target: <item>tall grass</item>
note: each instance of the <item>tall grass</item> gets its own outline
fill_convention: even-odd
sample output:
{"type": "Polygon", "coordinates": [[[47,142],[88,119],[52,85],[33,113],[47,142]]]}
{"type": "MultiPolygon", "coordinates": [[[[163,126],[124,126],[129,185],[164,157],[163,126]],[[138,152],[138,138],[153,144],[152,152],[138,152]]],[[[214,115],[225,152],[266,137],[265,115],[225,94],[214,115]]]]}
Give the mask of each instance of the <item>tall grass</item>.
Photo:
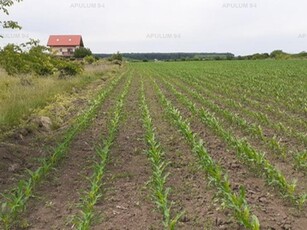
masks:
{"type": "Polygon", "coordinates": [[[29,116],[34,109],[40,108],[51,102],[55,96],[64,92],[68,92],[73,90],[73,88],[81,88],[93,81],[101,77],[103,73],[108,72],[111,74],[115,71],[112,66],[98,65],[87,68],[83,74],[65,79],[60,79],[56,76],[40,77],[32,75],[11,77],[7,75],[4,71],[0,69],[0,130],[5,131],[19,124],[20,120],[24,117],[29,116]]]}

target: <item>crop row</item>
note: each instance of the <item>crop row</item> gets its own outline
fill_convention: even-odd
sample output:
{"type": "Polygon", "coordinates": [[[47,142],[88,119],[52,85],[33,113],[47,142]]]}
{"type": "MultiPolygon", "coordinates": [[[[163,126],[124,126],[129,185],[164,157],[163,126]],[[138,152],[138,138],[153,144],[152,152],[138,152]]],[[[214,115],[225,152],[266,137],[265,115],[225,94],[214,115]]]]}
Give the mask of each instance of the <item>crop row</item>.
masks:
{"type": "MultiPolygon", "coordinates": [[[[206,98],[201,94],[197,91],[177,82],[172,81],[172,86],[174,85],[178,86],[183,90],[188,93],[194,98],[198,100],[202,105],[211,110],[232,125],[235,125],[249,135],[257,138],[267,145],[273,152],[285,158],[287,153],[287,147],[283,145],[274,137],[269,137],[265,135],[260,125],[254,123],[250,123],[243,118],[242,118],[228,110],[223,108],[211,101],[206,98]]],[[[163,77],[163,81],[170,87],[171,83],[167,81],[163,77]]]]}
{"type": "Polygon", "coordinates": [[[239,139],[229,131],[225,130],[215,116],[210,113],[203,108],[198,109],[193,102],[189,100],[187,96],[176,90],[174,86],[169,87],[176,96],[180,102],[189,108],[192,113],[197,114],[202,122],[209,127],[228,144],[229,147],[233,148],[236,152],[237,156],[247,164],[256,170],[262,173],[267,180],[268,184],[276,186],[280,189],[284,196],[295,202],[300,206],[304,204],[307,198],[306,194],[298,195],[295,194],[296,182],[290,183],[288,182],[283,174],[277,169],[266,159],[264,154],[259,152],[252,147],[247,141],[243,139],[239,139]]]}
{"type": "MultiPolygon", "coordinates": [[[[281,107],[260,101],[247,96],[243,93],[238,93],[238,91],[233,91],[229,86],[227,81],[222,81],[215,78],[210,81],[208,78],[193,76],[193,80],[198,83],[198,85],[206,86],[206,91],[211,90],[212,93],[213,91],[216,97],[218,93],[218,95],[224,98],[232,98],[230,99],[240,102],[237,104],[242,104],[246,107],[247,106],[251,109],[252,107],[254,111],[260,112],[264,114],[272,114],[271,118],[277,119],[281,122],[288,124],[294,127],[300,128],[303,127],[307,128],[307,124],[304,120],[297,116],[285,111],[281,109],[281,107]]],[[[235,86],[236,89],[241,86],[235,86]]],[[[301,106],[297,107],[301,110],[301,106]]],[[[290,100],[292,99],[287,99],[290,100]]]]}
{"type": "MultiPolygon", "coordinates": [[[[188,78],[193,80],[193,82],[199,86],[203,86],[206,90],[206,94],[208,91],[213,97],[215,100],[218,96],[223,102],[229,99],[234,100],[235,98],[235,103],[241,105],[243,109],[248,105],[250,110],[254,107],[254,113],[261,119],[264,115],[266,118],[268,114],[272,114],[271,119],[275,119],[277,118],[285,124],[281,123],[283,127],[287,127],[288,123],[291,127],[295,127],[301,129],[304,127],[307,128],[307,122],[303,119],[301,114],[298,118],[298,116],[291,116],[291,113],[288,113],[282,110],[280,106],[272,105],[253,99],[242,92],[238,93],[238,91],[241,87],[247,90],[250,88],[248,79],[252,79],[256,78],[257,81],[262,78],[250,76],[246,76],[242,77],[239,73],[228,73],[232,75],[225,78],[223,73],[216,74],[219,72],[212,73],[208,73],[203,71],[200,71],[201,67],[187,71],[186,69],[181,69],[179,65],[178,68],[174,69],[170,68],[166,69],[162,69],[162,71],[170,77],[178,77],[184,80],[188,78]],[[232,78],[236,79],[235,84],[230,86],[229,82],[232,78]],[[242,86],[243,83],[245,87],[242,86]]],[[[304,106],[298,106],[297,109],[301,111],[304,111],[304,106]]],[[[288,96],[286,101],[291,100],[291,95],[288,91],[289,96],[288,96]]],[[[306,104],[306,98],[302,97],[301,94],[300,92],[300,98],[301,96],[304,100],[306,104]]],[[[282,78],[278,78],[277,82],[281,81],[282,78]]],[[[262,89],[258,87],[258,91],[254,93],[256,93],[262,89]]],[[[156,71],[161,72],[161,68],[156,71]]],[[[264,78],[268,81],[271,77],[269,78],[264,78]]],[[[289,85],[288,83],[279,85],[289,85]]],[[[305,111],[307,108],[305,104],[305,111]]],[[[295,90],[301,92],[301,91],[302,90],[295,90]]]]}
{"type": "Polygon", "coordinates": [[[5,198],[4,199],[1,204],[1,208],[0,219],[4,229],[10,229],[14,225],[17,220],[18,215],[24,211],[26,207],[27,203],[29,199],[33,194],[35,188],[46,176],[59,162],[66,154],[75,136],[87,127],[91,123],[92,119],[98,111],[100,107],[110,93],[115,87],[122,78],[123,74],[121,76],[114,79],[108,87],[100,91],[98,95],[92,102],[89,108],[79,116],[71,127],[66,132],[61,143],[55,148],[52,155],[43,160],[42,165],[34,171],[27,170],[30,176],[29,179],[19,181],[18,186],[11,191],[10,193],[1,195],[5,198]]]}
{"type": "Polygon", "coordinates": [[[198,157],[200,165],[206,174],[208,178],[209,184],[213,185],[217,190],[217,195],[220,199],[221,205],[229,209],[233,214],[238,223],[244,226],[248,229],[259,229],[260,225],[258,219],[255,215],[252,215],[250,209],[246,200],[245,191],[244,187],[240,187],[240,192],[237,194],[232,190],[230,181],[227,174],[223,172],[222,168],[214,161],[208,153],[204,146],[203,141],[198,135],[192,131],[188,122],[184,120],[179,110],[173,106],[171,102],[166,98],[161,90],[154,80],[154,85],[162,103],[167,113],[183,135],[191,147],[193,152],[198,157]]]}
{"type": "Polygon", "coordinates": [[[164,156],[165,155],[161,148],[160,144],[156,138],[155,131],[149,109],[146,103],[146,100],[144,92],[144,86],[142,81],[141,90],[141,109],[143,112],[143,125],[146,131],[146,135],[145,138],[148,146],[148,150],[146,151],[148,159],[151,163],[152,173],[152,189],[153,197],[158,208],[162,212],[163,218],[163,225],[166,230],[173,230],[183,213],[178,213],[173,219],[171,216],[171,204],[168,199],[170,188],[165,187],[168,175],[165,171],[169,163],[165,161],[164,156]]]}
{"type": "Polygon", "coordinates": [[[91,223],[94,216],[94,207],[97,202],[101,197],[101,188],[103,183],[102,180],[104,176],[106,167],[108,161],[110,150],[112,146],[116,136],[118,130],[124,104],[124,100],[128,92],[131,81],[131,77],[126,84],[123,91],[118,100],[114,110],[112,118],[109,124],[108,131],[108,136],[105,141],[103,139],[103,144],[99,144],[96,148],[96,151],[99,161],[95,163],[94,167],[94,171],[89,180],[90,184],[90,188],[88,192],[84,194],[81,200],[80,207],[81,207],[80,214],[76,216],[76,223],[75,225],[78,230],[86,230],[90,229],[91,223]]]}
{"type": "MultiPolygon", "coordinates": [[[[300,114],[302,111],[298,109],[305,106],[306,100],[300,93],[301,92],[293,89],[290,95],[290,89],[285,87],[289,83],[285,81],[281,82],[283,79],[279,79],[275,82],[271,80],[262,81],[258,79],[246,77],[245,81],[241,81],[238,88],[238,77],[237,79],[233,73],[231,74],[226,74],[224,79],[220,74],[218,74],[219,78],[217,83],[219,84],[221,80],[222,81],[227,82],[229,89],[236,87],[236,92],[249,98],[255,98],[255,100],[260,101],[264,104],[269,104],[272,106],[285,107],[283,108],[287,110],[284,112],[300,114]]],[[[216,78],[217,74],[213,72],[212,76],[216,78]]],[[[242,79],[242,76],[239,77],[242,79]]],[[[269,77],[272,79],[272,76],[269,77]]]]}
{"type": "MultiPolygon", "coordinates": [[[[288,152],[287,147],[279,141],[281,140],[276,137],[277,136],[269,137],[263,133],[262,126],[270,127],[283,133],[289,136],[294,137],[299,140],[306,144],[307,144],[307,138],[306,134],[300,133],[295,131],[289,127],[287,127],[280,123],[275,124],[272,120],[271,122],[268,117],[260,112],[254,112],[249,109],[245,108],[242,104],[237,103],[231,99],[226,98],[223,100],[223,104],[233,108],[237,111],[241,111],[251,116],[259,121],[261,125],[254,123],[247,122],[244,118],[241,118],[237,115],[235,115],[228,110],[220,107],[215,103],[210,100],[206,99],[200,92],[204,91],[200,85],[196,83],[191,79],[187,78],[182,80],[187,84],[184,85],[174,81],[171,82],[178,85],[186,91],[190,91],[190,94],[204,105],[221,116],[229,122],[236,125],[241,127],[243,131],[249,133],[253,136],[255,136],[265,143],[272,151],[280,155],[285,159],[288,152]],[[189,87],[189,85],[193,85],[193,89],[189,87]]],[[[306,152],[304,151],[298,151],[290,156],[293,158],[294,163],[294,167],[299,169],[306,170],[307,159],[305,158],[306,152]]],[[[206,90],[204,93],[207,95],[211,93],[206,90]]]]}
{"type": "MultiPolygon", "coordinates": [[[[255,101],[261,101],[263,105],[269,104],[275,108],[284,108],[295,113],[302,114],[303,108],[307,109],[306,104],[306,92],[303,86],[305,83],[303,71],[300,72],[298,68],[294,69],[295,72],[288,73],[291,69],[284,68],[285,66],[278,63],[278,68],[268,68],[270,69],[262,68],[271,63],[258,63],[250,68],[245,68],[244,63],[239,65],[235,63],[225,64],[224,68],[209,68],[214,65],[202,65],[194,63],[196,64],[190,66],[189,70],[183,66],[179,66],[175,69],[177,74],[184,72],[184,75],[192,74],[196,78],[201,78],[206,80],[206,84],[208,84],[208,80],[212,82],[214,86],[218,86],[216,89],[219,89],[220,84],[225,85],[228,90],[233,92],[238,95],[248,98],[255,98],[255,101]],[[292,84],[288,84],[290,80],[292,84]]],[[[245,63],[250,67],[251,63],[245,63]]],[[[218,66],[221,67],[222,63],[218,66]]]]}

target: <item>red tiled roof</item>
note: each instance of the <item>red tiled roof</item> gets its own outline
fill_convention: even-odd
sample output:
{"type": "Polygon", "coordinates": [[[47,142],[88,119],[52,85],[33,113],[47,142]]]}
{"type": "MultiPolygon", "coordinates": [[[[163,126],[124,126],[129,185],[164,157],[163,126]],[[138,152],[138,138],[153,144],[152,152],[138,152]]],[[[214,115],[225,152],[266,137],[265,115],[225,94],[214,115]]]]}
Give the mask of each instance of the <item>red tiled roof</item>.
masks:
{"type": "Polygon", "coordinates": [[[47,45],[48,46],[83,46],[83,42],[82,37],[81,35],[51,35],[49,38],[47,45]]]}

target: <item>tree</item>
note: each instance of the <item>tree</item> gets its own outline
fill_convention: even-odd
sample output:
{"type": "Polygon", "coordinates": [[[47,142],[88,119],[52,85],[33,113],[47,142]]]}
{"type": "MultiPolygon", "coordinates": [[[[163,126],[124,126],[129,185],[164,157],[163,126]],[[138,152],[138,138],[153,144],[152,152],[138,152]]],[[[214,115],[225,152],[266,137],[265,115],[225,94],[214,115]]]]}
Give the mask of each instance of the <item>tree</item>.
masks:
{"type": "Polygon", "coordinates": [[[112,55],[109,59],[110,61],[119,60],[117,61],[122,61],[123,57],[122,58],[122,53],[121,55],[118,51],[116,54],[112,54],[112,55]]]}
{"type": "MultiPolygon", "coordinates": [[[[23,0],[0,0],[0,13],[2,12],[7,15],[9,15],[9,13],[8,8],[14,5],[14,3],[20,2],[23,0]]],[[[18,25],[18,22],[12,21],[11,20],[7,21],[2,21],[1,19],[0,23],[0,27],[4,28],[15,29],[21,29],[21,26],[18,25]]],[[[0,37],[2,37],[1,34],[0,37]]]]}
{"type": "Polygon", "coordinates": [[[251,59],[253,60],[257,60],[266,59],[270,57],[271,56],[267,53],[263,53],[261,54],[259,53],[255,53],[257,54],[253,54],[251,59]]]}
{"type": "Polygon", "coordinates": [[[273,58],[278,58],[285,54],[282,50],[273,50],[275,51],[271,52],[270,57],[273,58]]]}
{"type": "Polygon", "coordinates": [[[83,58],[87,56],[91,56],[92,54],[91,50],[89,48],[81,47],[79,48],[77,48],[74,53],[74,57],[77,58],[83,58]]]}

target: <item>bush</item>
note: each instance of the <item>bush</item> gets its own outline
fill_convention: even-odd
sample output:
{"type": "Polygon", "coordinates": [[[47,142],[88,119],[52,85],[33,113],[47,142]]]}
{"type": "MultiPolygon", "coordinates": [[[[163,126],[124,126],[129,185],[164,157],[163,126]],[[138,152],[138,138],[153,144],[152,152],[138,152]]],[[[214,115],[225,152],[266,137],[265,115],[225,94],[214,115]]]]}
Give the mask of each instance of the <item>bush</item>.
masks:
{"type": "Polygon", "coordinates": [[[67,61],[61,60],[58,64],[57,68],[60,72],[60,78],[64,78],[66,76],[73,76],[78,74],[82,72],[83,70],[83,66],[81,64],[74,62],[67,61]]]}
{"type": "Polygon", "coordinates": [[[74,53],[74,57],[77,58],[85,58],[87,56],[91,56],[92,54],[91,50],[89,48],[81,47],[79,48],[77,48],[74,53]]]}
{"type": "Polygon", "coordinates": [[[27,60],[27,58],[25,54],[24,54],[19,46],[13,44],[9,44],[3,48],[4,49],[0,51],[0,55],[1,59],[0,60],[0,64],[5,70],[9,75],[24,74],[30,73],[31,71],[30,63],[27,60]]]}
{"type": "Polygon", "coordinates": [[[114,61],[115,60],[122,61],[123,57],[122,56],[118,51],[117,53],[112,55],[109,59],[109,61],[114,61]]]}
{"type": "Polygon", "coordinates": [[[28,53],[27,54],[27,58],[28,60],[31,64],[31,68],[37,75],[44,76],[54,74],[57,70],[54,65],[52,58],[49,54],[48,54],[45,52],[49,50],[46,47],[38,45],[34,45],[36,46],[31,47],[28,53]]]}
{"type": "Polygon", "coordinates": [[[275,51],[271,52],[270,56],[271,58],[280,59],[288,59],[292,56],[286,53],[281,50],[273,50],[275,51]]]}
{"type": "Polygon", "coordinates": [[[95,56],[94,58],[91,54],[91,56],[86,56],[84,59],[85,62],[89,64],[91,64],[95,62],[96,61],[95,56]]]}
{"type": "Polygon", "coordinates": [[[71,61],[59,59],[47,53],[49,49],[43,46],[40,46],[38,41],[32,40],[26,43],[19,46],[12,44],[5,46],[0,52],[0,64],[6,71],[10,75],[27,74],[34,73],[40,76],[44,76],[53,74],[60,70],[60,75],[75,75],[82,72],[83,68],[81,64],[72,62],[71,61]]]}

